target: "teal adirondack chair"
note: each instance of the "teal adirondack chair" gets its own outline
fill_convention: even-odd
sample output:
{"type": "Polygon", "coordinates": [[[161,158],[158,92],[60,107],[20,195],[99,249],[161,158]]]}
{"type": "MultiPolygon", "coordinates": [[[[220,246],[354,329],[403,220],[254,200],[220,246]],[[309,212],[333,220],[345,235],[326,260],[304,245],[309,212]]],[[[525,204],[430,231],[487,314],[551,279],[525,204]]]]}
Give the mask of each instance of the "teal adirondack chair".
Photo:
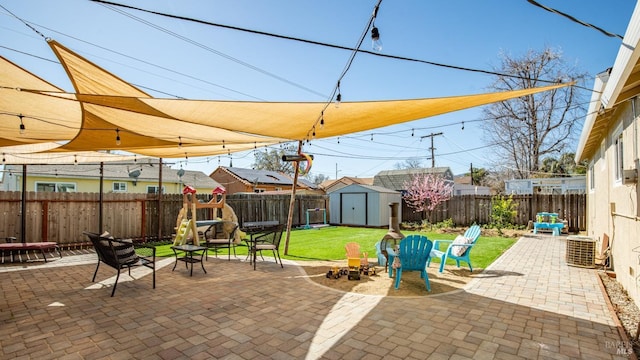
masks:
{"type": "Polygon", "coordinates": [[[431,258],[440,258],[440,265],[439,272],[442,273],[447,259],[454,259],[459,269],[460,265],[460,261],[465,261],[468,265],[471,272],[473,271],[469,256],[472,248],[476,243],[480,236],[481,230],[480,226],[474,224],[466,230],[463,236],[470,241],[467,243],[457,243],[453,240],[435,240],[432,252],[426,266],[430,266],[431,258]],[[445,251],[441,251],[439,247],[441,243],[448,243],[449,245],[445,251]],[[460,250],[460,247],[465,247],[461,254],[456,254],[455,249],[460,250]]]}
{"type": "Polygon", "coordinates": [[[398,254],[396,254],[400,261],[400,266],[395,269],[395,289],[398,289],[400,285],[402,273],[408,271],[420,271],[421,277],[425,280],[425,284],[427,291],[431,291],[426,266],[433,245],[432,241],[421,235],[410,235],[400,241],[398,254]]]}

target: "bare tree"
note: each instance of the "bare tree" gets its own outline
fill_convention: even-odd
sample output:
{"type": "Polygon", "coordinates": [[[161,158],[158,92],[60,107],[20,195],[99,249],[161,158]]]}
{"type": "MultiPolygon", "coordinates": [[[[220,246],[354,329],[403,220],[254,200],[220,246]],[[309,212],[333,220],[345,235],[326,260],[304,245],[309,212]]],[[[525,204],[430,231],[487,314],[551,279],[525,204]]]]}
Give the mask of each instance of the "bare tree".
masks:
{"type": "Polygon", "coordinates": [[[278,149],[268,149],[264,151],[259,150],[254,153],[254,159],[253,168],[259,170],[267,170],[279,172],[290,175],[294,174],[294,162],[286,162],[282,161],[282,156],[285,154],[294,154],[298,151],[291,145],[284,144],[278,149]]]}
{"type": "Polygon", "coordinates": [[[411,158],[407,159],[403,162],[398,162],[394,164],[394,168],[398,170],[405,169],[423,168],[422,167],[422,161],[418,158],[411,158]]]}
{"type": "MultiPolygon", "coordinates": [[[[561,154],[576,138],[580,119],[584,112],[584,102],[576,87],[570,86],[489,105],[483,109],[484,115],[487,120],[483,123],[485,138],[489,143],[495,144],[498,149],[495,160],[496,164],[505,167],[513,178],[528,178],[539,171],[542,158],[561,154]]],[[[500,73],[514,76],[499,76],[490,87],[493,91],[504,91],[548,85],[548,81],[566,82],[571,81],[582,82],[586,77],[586,73],[580,73],[565,64],[559,51],[547,48],[542,51],[529,51],[524,57],[515,59],[503,54],[500,73]]]]}

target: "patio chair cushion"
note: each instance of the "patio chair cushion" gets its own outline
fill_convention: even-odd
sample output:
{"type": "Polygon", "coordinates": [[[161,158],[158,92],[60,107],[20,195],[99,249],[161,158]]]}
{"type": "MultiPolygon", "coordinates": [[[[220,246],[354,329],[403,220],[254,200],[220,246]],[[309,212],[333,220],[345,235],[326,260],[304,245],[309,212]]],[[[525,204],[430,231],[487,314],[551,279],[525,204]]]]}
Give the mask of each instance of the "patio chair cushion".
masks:
{"type": "MultiPolygon", "coordinates": [[[[473,242],[473,239],[468,238],[462,235],[458,235],[455,239],[452,244],[460,245],[469,244],[473,242]]],[[[451,253],[456,256],[461,256],[467,251],[468,247],[462,246],[453,246],[451,249],[451,253]]]]}

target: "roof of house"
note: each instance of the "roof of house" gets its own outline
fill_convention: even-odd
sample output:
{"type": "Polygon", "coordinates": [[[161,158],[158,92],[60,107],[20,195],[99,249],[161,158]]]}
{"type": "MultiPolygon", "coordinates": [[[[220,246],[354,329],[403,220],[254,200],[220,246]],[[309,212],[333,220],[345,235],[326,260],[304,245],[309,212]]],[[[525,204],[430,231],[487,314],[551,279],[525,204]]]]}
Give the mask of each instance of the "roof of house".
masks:
{"type": "MultiPolygon", "coordinates": [[[[282,185],[293,186],[293,179],[288,175],[274,171],[241,168],[233,167],[226,167],[222,166],[218,168],[234,176],[248,185],[253,184],[263,184],[282,185]]],[[[307,187],[313,189],[319,188],[317,185],[303,178],[298,177],[298,186],[307,187]]]]}
{"type": "Polygon", "coordinates": [[[366,178],[348,177],[346,176],[339,179],[327,180],[323,181],[319,186],[329,192],[330,191],[334,191],[347,185],[354,184],[373,185],[373,178],[366,178]]]}
{"type": "Polygon", "coordinates": [[[434,174],[442,176],[447,180],[453,181],[453,175],[451,171],[448,167],[436,167],[432,168],[415,168],[396,170],[388,170],[382,171],[375,175],[373,185],[395,190],[404,190],[406,182],[411,180],[412,177],[419,174],[434,174]]]}
{"type": "MultiPolygon", "coordinates": [[[[139,181],[158,181],[159,177],[159,165],[143,161],[139,161],[134,163],[104,163],[103,170],[103,178],[110,180],[117,180],[130,181],[136,178],[139,181]]],[[[49,165],[27,165],[27,176],[58,177],[85,179],[94,179],[100,177],[100,164],[96,164],[84,163],[86,164],[70,165],[57,164],[49,165]]],[[[164,165],[162,167],[162,181],[166,183],[182,183],[199,187],[207,187],[215,188],[221,185],[201,171],[183,170],[184,174],[180,177],[177,170],[164,165]]],[[[5,165],[5,171],[10,171],[17,174],[22,173],[22,165],[5,165]]]]}

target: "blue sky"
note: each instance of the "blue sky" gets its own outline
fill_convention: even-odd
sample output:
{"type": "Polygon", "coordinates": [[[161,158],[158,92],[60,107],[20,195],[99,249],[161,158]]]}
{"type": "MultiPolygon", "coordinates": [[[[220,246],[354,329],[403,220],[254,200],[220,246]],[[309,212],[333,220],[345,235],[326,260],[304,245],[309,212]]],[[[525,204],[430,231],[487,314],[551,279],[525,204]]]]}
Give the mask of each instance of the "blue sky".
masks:
{"type": "MultiPolygon", "coordinates": [[[[109,7],[86,0],[0,0],[0,5],[31,24],[46,37],[52,38],[154,96],[199,99],[282,101],[327,101],[351,53],[345,51],[187,22],[126,9],[109,7]]],[[[462,67],[490,70],[499,65],[501,52],[517,58],[528,51],[551,47],[562,52],[567,63],[593,76],[584,86],[591,89],[594,76],[612,66],[621,41],[534,6],[524,0],[449,1],[383,0],[375,24],[380,30],[384,53],[462,67]]],[[[313,141],[303,149],[316,157],[311,172],[332,178],[345,176],[370,177],[409,158],[419,158],[425,167],[431,167],[429,139],[420,139],[425,135],[441,132],[434,140],[436,166],[449,166],[456,175],[467,171],[472,163],[474,167],[491,167],[492,148],[484,142],[480,128],[481,108],[476,108],[343,137],[313,141]]],[[[351,0],[302,1],[298,0],[254,1],[244,0],[124,1],[117,2],[141,8],[217,23],[351,47],[357,44],[377,0],[351,0]]],[[[340,85],[343,101],[355,101],[455,96],[485,92],[493,79],[489,75],[358,54],[340,85]]],[[[44,39],[0,8],[0,55],[70,92],[72,88],[60,65],[43,59],[56,60],[44,39]]],[[[629,0],[593,1],[539,0],[544,4],[611,32],[623,35],[636,2],[629,0]]],[[[218,165],[229,166],[229,156],[169,160],[174,166],[211,173],[218,165]]],[[[233,167],[252,167],[253,154],[249,152],[232,154],[233,167]]],[[[362,48],[372,49],[368,35],[362,48]]]]}

